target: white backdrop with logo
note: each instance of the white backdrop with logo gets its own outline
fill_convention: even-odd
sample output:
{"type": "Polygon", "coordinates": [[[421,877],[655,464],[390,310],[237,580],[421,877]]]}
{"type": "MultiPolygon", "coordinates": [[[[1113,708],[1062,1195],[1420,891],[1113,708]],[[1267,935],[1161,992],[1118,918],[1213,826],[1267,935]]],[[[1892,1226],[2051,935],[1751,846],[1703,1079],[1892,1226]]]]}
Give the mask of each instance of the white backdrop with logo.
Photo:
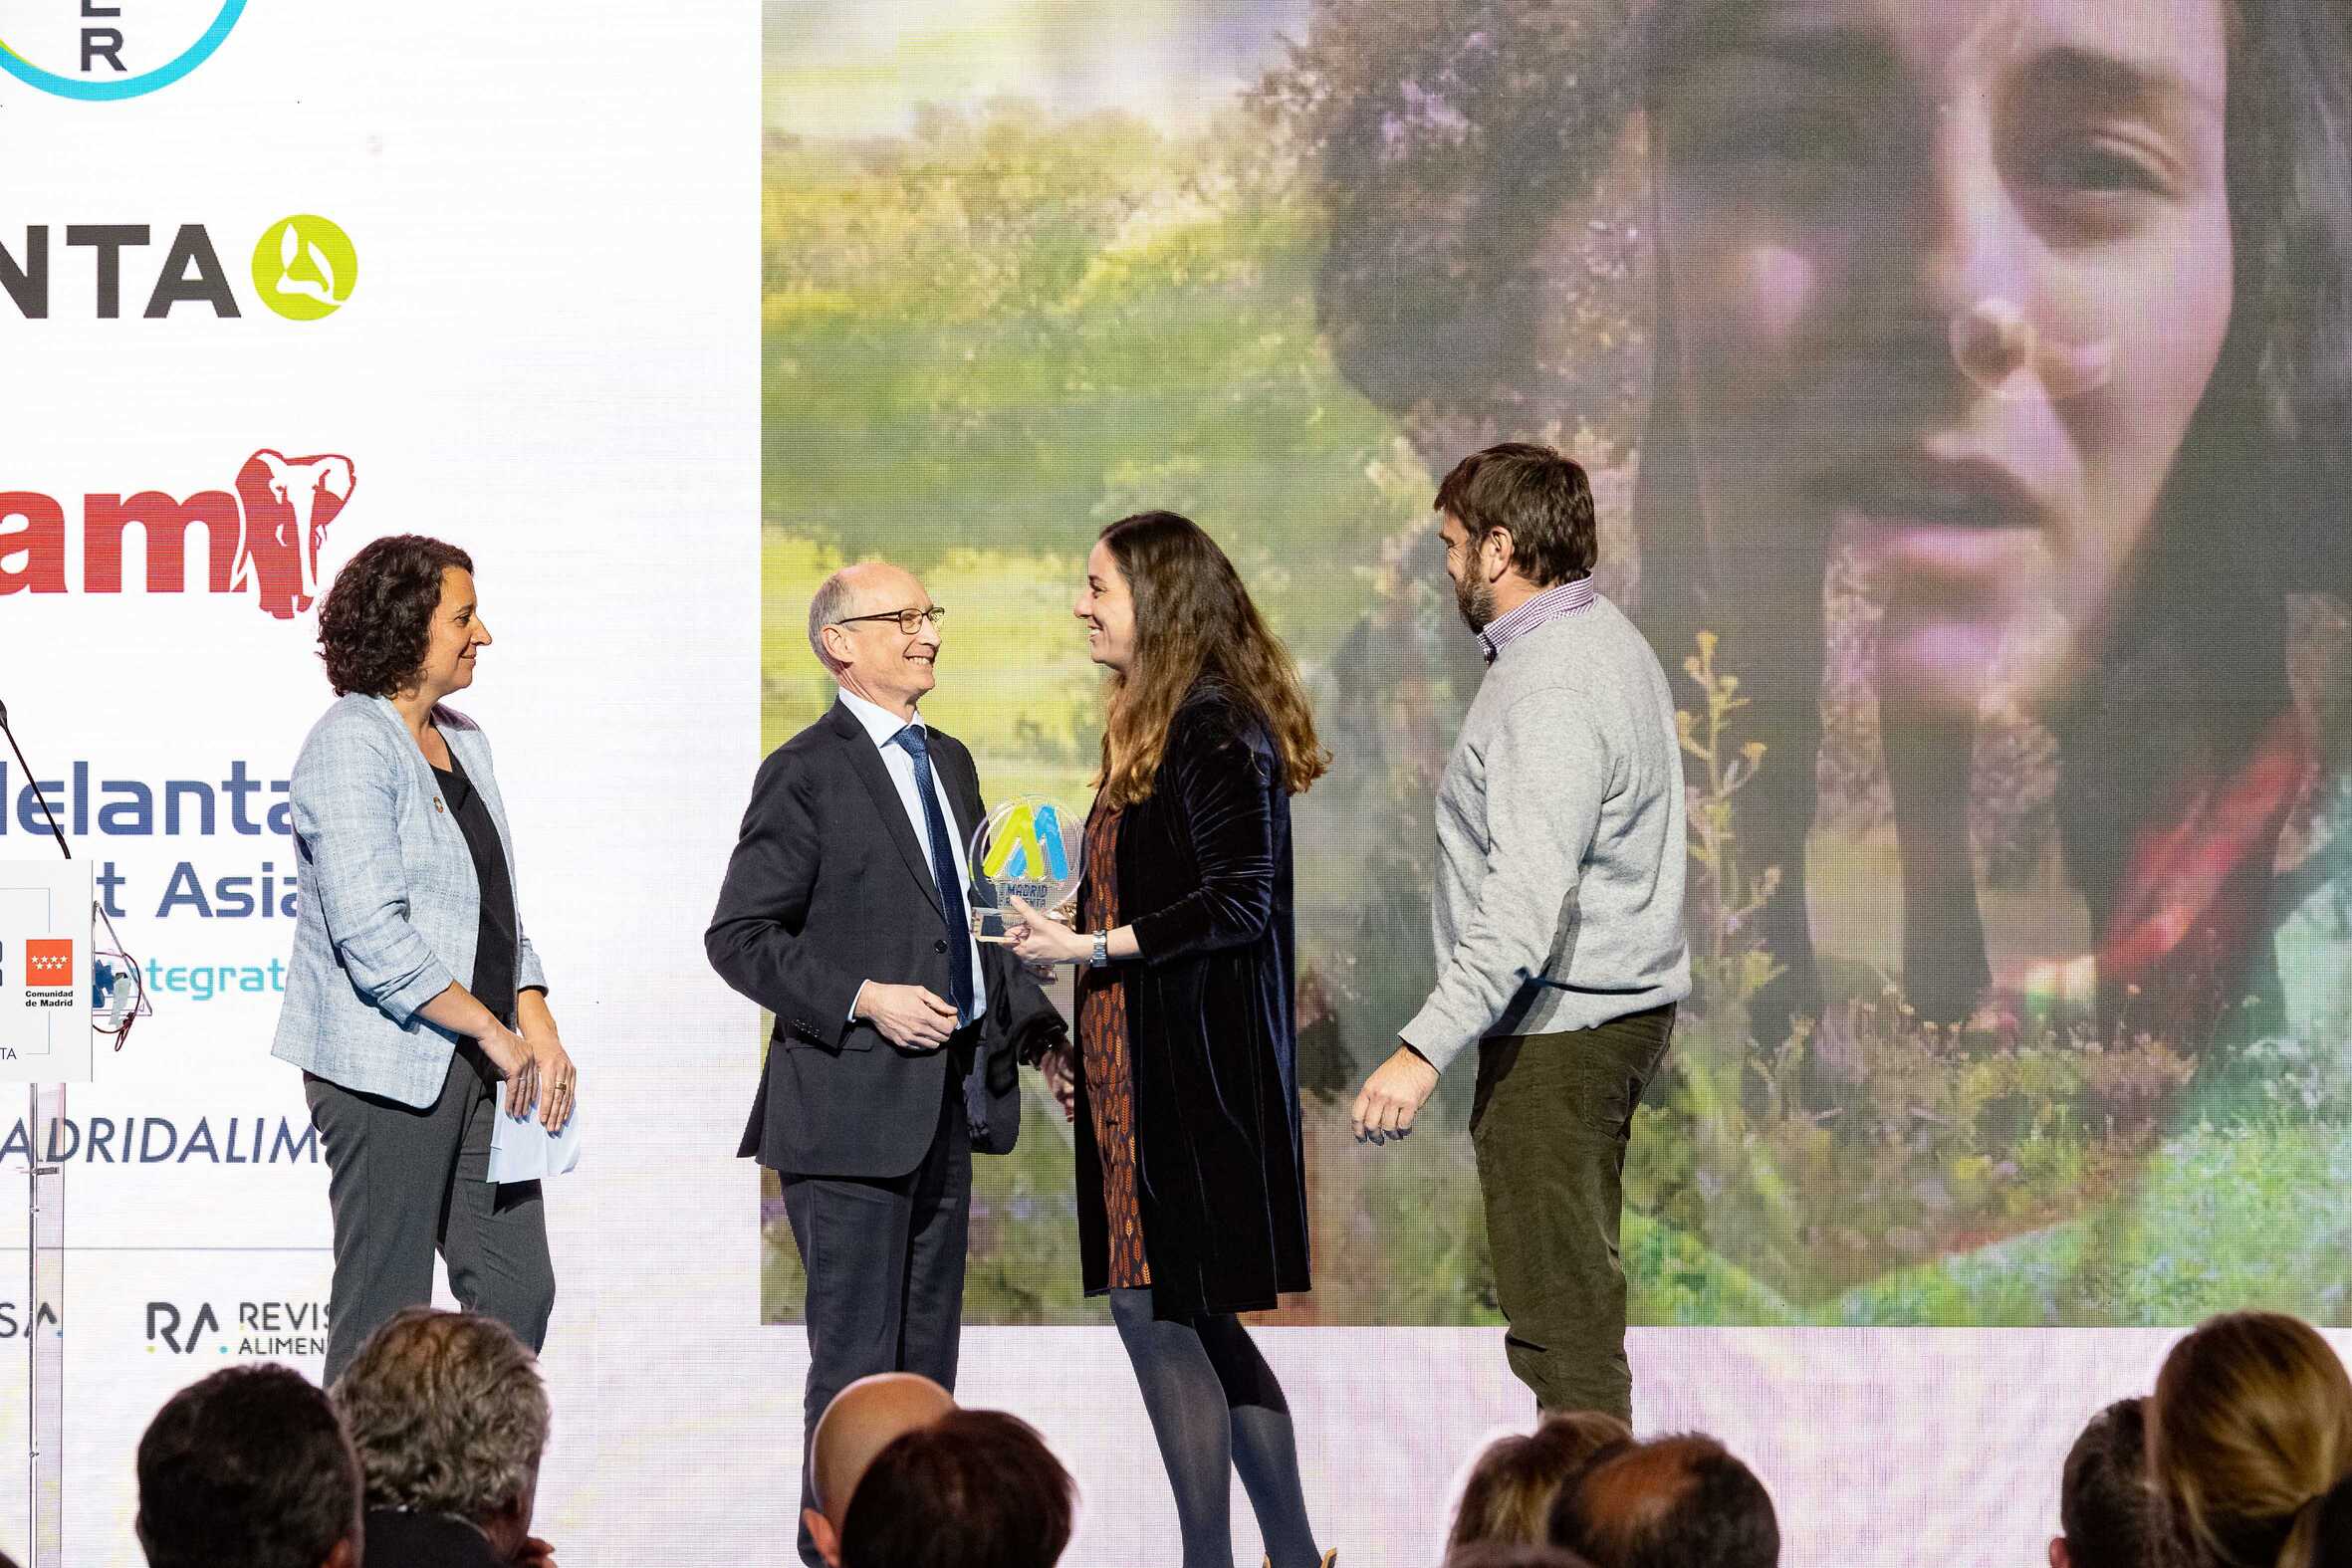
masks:
{"type": "MultiPolygon", "coordinates": [[[[325,1184],[296,1072],[268,1056],[293,922],[281,912],[292,852],[272,809],[304,733],[331,699],[315,653],[315,613],[271,614],[289,510],[238,476],[263,451],[302,471],[327,576],[368,538],[416,530],[473,552],[494,645],[464,703],[491,735],[516,827],[522,906],[587,1084],[589,1153],[549,1205],[563,1287],[547,1367],[559,1414],[542,1521],[573,1563],[750,1559],[775,1522],[760,1498],[780,1463],[770,1388],[798,1385],[789,1336],[759,1331],[753,1241],[738,1221],[752,1177],[728,1156],[756,1073],[753,1015],[708,975],[699,941],[757,747],[757,8],[731,3],[582,7],[537,1],[497,7],[251,7],[209,60],[166,89],[120,103],[74,102],[0,75],[0,245],[21,271],[47,238],[46,315],[0,294],[0,699],[83,857],[101,866],[126,947],[146,962],[154,1013],[71,1095],[65,1135],[68,1560],[92,1565],[135,1562],[133,1445],[171,1390],[229,1362],[271,1356],[318,1375],[329,1268],[325,1184]],[[333,312],[290,321],[263,298],[255,251],[295,214],[327,218],[357,265],[316,267],[307,232],[288,272],[333,312]],[[199,299],[144,317],[167,256],[192,224],[229,285],[235,317],[199,299]],[[185,582],[148,583],[170,509],[160,496],[243,530],[243,545],[187,529],[185,582]],[[146,226],[150,243],[118,249],[119,314],[100,315],[98,246],[68,243],[70,226],[146,226]],[[227,546],[250,588],[215,592],[210,550],[227,546]],[[130,503],[118,581],[105,561],[118,496],[130,503]]],[[[23,1150],[7,1150],[0,1216],[0,1551],[26,1551],[23,1150]]],[[[176,55],[217,7],[128,0],[118,23],[133,73],[176,55]]],[[[64,4],[4,3],[0,38],[34,61],[74,63],[64,4]]],[[[21,818],[23,772],[8,762],[0,859],[55,853],[21,818]]]]}
{"type": "MultiPolygon", "coordinates": [[[[133,1444],[173,1388],[237,1359],[321,1367],[329,1237],[324,1176],[295,1073],[267,1055],[290,935],[280,782],[328,695],[307,614],[294,614],[272,459],[307,489],[325,576],[368,538],[422,530],[470,549],[495,642],[463,704],[492,736],[517,837],[522,908],[583,1077],[588,1156],[548,1199],[561,1291],[545,1363],[558,1415],[539,1521],[568,1564],[789,1562],[799,1454],[800,1330],[759,1327],[754,1172],[731,1156],[757,1073],[755,1011],[710,976],[699,943],[759,750],[759,0],[618,5],[520,0],[494,6],[255,6],[184,81],[123,103],[79,103],[0,76],[0,245],[21,274],[46,230],[46,310],[0,295],[0,700],[148,972],[155,1014],[71,1097],[66,1147],[69,1561],[133,1562],[133,1444]],[[150,583],[180,502],[211,520],[185,530],[181,578],[150,583]],[[67,243],[72,228],[145,226],[147,244],[67,243]],[[115,256],[119,311],[100,314],[103,256],[115,256]],[[336,307],[291,321],[261,295],[336,307]],[[144,315],[175,251],[170,310],[144,315]]],[[[1835,1549],[1873,1561],[2020,1562],[2048,1526],[2058,1455],[2089,1410],[2147,1382],[2170,1334],[1681,1330],[1635,1336],[1643,1427],[1706,1426],[1752,1457],[1779,1496],[1793,1561],[1835,1549]]],[[[1482,1437],[1529,1414],[1492,1330],[1317,1329],[1264,1336],[1298,1411],[1313,1514],[1351,1566],[1434,1562],[1459,1464],[1482,1437]]],[[[1076,1470],[1086,1499],[1073,1565],[1173,1562],[1175,1521],[1130,1378],[1108,1327],[971,1331],[963,1396],[1035,1419],[1076,1470]]],[[[7,1106],[0,1202],[0,1549],[26,1541],[21,1108],[7,1106]]],[[[123,0],[127,68],[163,63],[203,32],[212,6],[123,0]]],[[[0,0],[0,36],[36,59],[73,55],[69,0],[0,0]]],[[[0,859],[47,854],[12,761],[0,800],[0,859]]],[[[1238,1551],[1258,1556],[1246,1508],[1236,1507],[1238,1551]]]]}

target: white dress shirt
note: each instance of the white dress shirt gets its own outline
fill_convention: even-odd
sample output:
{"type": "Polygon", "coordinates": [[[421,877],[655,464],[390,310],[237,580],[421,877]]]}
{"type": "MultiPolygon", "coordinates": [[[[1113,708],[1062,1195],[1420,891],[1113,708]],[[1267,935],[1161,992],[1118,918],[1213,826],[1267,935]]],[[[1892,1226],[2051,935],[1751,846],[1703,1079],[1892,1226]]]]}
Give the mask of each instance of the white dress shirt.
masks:
{"type": "MultiPolygon", "coordinates": [[[[930,839],[916,780],[913,755],[893,738],[910,723],[842,687],[837,694],[841,703],[859,722],[877,747],[923,854],[925,871],[930,869],[930,839]]],[[[968,929],[971,925],[969,892],[971,876],[966,847],[950,803],[950,796],[933,763],[933,787],[940,805],[960,886],[941,895],[955,897],[964,905],[968,929]]],[[[987,991],[978,942],[968,942],[975,1016],[986,1016],[987,991]]],[[[854,1019],[863,986],[853,1000],[850,1015],[854,1019]]],[[[911,723],[922,728],[919,714],[911,723]]]]}

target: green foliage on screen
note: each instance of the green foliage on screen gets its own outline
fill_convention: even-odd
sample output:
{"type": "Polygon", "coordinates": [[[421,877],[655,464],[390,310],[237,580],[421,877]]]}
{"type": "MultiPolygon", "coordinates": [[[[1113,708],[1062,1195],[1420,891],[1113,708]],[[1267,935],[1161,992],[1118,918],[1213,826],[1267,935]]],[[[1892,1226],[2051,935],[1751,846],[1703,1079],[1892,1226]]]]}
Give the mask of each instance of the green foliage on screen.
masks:
{"type": "MultiPolygon", "coordinates": [[[[764,733],[774,745],[817,717],[830,696],[804,643],[803,610],[815,582],[840,561],[882,554],[918,569],[950,612],[941,686],[925,713],[972,745],[991,795],[1036,789],[1082,800],[1097,745],[1095,679],[1067,613],[1083,553],[1102,524],[1148,506],[1183,511],[1216,532],[1308,671],[1339,767],[1298,805],[1301,1065],[1317,1288],[1279,1316],[1320,1323],[1498,1323],[1468,1139],[1468,1073],[1442,1085],[1428,1137],[1376,1152],[1348,1139],[1345,1102],[1429,985],[1430,790],[1479,672],[1427,551],[1429,410],[1377,408],[1336,360],[1316,305],[1333,220],[1294,139],[1323,112],[1312,73],[1358,71],[1384,43],[1372,9],[1334,6],[1354,18],[1246,113],[1179,135],[1112,112],[1060,120],[1024,105],[922,115],[908,134],[837,143],[772,135],[765,164],[764,733]]],[[[1737,866],[1741,780],[1807,763],[1744,748],[1734,648],[1700,650],[1675,687],[1692,720],[1695,872],[1709,884],[1693,929],[1699,986],[1639,1120],[1626,1180],[1625,1263],[1637,1322],[1856,1324],[2179,1323],[2252,1301],[2343,1323],[2352,1213],[2352,1079],[2343,1058],[2352,937],[2323,892],[2282,918],[2278,952],[2303,1002],[2285,1027],[2200,1045],[2100,1027],[2065,995],[2028,1016],[1940,1028],[1905,1004],[1887,902],[1900,871],[1887,825],[1859,618],[1834,619],[1810,898],[1855,914],[1848,947],[1824,959],[1841,1010],[1760,1042],[1745,1008],[1774,964],[1741,919],[1780,892],[1768,866],[1737,866]]],[[[1019,1153],[977,1162],[967,1315],[974,1322],[1090,1321],[1079,1294],[1067,1130],[1034,1083],[1019,1153]]],[[[1495,428],[1571,445],[1595,472],[1607,562],[1627,560],[1641,335],[1616,211],[1570,254],[1594,278],[1560,353],[1589,420],[1495,428]]],[[[2065,931],[2038,877],[2051,856],[2048,745],[2020,730],[1985,745],[1974,798],[1988,922],[2065,931]]],[[[802,1278],[779,1206],[765,1206],[763,1316],[797,1316],[802,1278]]]]}

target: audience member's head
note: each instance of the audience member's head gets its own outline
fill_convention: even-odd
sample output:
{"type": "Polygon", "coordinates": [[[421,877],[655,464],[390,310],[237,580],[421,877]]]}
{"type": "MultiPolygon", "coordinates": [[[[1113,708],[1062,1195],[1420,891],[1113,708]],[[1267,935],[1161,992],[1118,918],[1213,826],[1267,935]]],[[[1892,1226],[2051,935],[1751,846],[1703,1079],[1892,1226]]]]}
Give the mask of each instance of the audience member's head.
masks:
{"type": "Polygon", "coordinates": [[[1776,1568],[1780,1538],[1771,1500],[1756,1474],[1712,1438],[1686,1434],[1632,1446],[1598,1459],[1574,1484],[1563,1487],[1551,1517],[1551,1538],[1603,1568],[1776,1568]]]}
{"type": "Polygon", "coordinates": [[[840,1564],[840,1539],[852,1495],[875,1456],[901,1435],[933,1423],[956,1409],[952,1396],[936,1382],[914,1373],[892,1372],[861,1378],[842,1389],[826,1406],[811,1438],[809,1465],[815,1509],[804,1509],[804,1522],[825,1562],[840,1564]]]}
{"type": "Polygon", "coordinates": [[[894,1439],[867,1466],[851,1497],[840,1537],[840,1568],[1052,1568],[1068,1542],[1073,1520],[1074,1482],[1031,1426],[1003,1412],[958,1410],[894,1439]]]}
{"type": "Polygon", "coordinates": [[[141,1437],[136,1456],[138,1498],[135,1531],[151,1568],[355,1568],[360,1561],[360,1473],[353,1449],[326,1395],[290,1368],[268,1364],[227,1368],[180,1391],[164,1404],[141,1437]]]}
{"type": "Polygon", "coordinates": [[[1587,1560],[1564,1548],[1548,1544],[1498,1540],[1481,1540],[1449,1550],[1444,1568],[1593,1568],[1587,1560]]]}
{"type": "Polygon", "coordinates": [[[417,1307],[400,1312],[374,1332],[331,1390],[360,1458],[367,1508],[461,1519],[482,1530],[502,1556],[513,1557],[528,1535],[551,1419],[549,1401],[532,1353],[505,1324],[484,1315],[417,1307]]]}
{"type": "Polygon", "coordinates": [[[1550,1512],[1561,1487],[1612,1446],[1632,1441],[1630,1428],[1609,1414],[1587,1411],[1549,1416],[1531,1435],[1503,1437],[1484,1450],[1469,1476],[1449,1540],[1449,1561],[1460,1548],[1479,1542],[1546,1542],[1550,1512]]]}
{"type": "Polygon", "coordinates": [[[2273,1313],[2241,1312],[2211,1318],[2174,1347],[2163,1368],[2147,1414],[2149,1478],[2175,1547],[2199,1568],[2306,1568],[2314,1559],[2321,1512],[2331,1490],[2352,1471],[2352,1380],[2319,1333],[2295,1318],[2273,1313]]]}
{"type": "Polygon", "coordinates": [[[2154,1508],[2146,1477],[2144,1401],[2136,1397],[2111,1403],[2089,1421],[2068,1453],[2062,1472],[2060,1503],[2061,1534],[2051,1539],[2048,1551],[2050,1568],[2151,1568],[2155,1547],[2154,1508]]]}

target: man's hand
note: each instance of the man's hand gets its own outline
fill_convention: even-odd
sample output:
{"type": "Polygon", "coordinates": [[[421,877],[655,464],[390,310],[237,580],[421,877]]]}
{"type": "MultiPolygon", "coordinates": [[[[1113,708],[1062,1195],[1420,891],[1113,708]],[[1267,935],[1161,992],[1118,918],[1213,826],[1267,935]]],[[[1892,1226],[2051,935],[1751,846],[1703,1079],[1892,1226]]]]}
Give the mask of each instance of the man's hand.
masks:
{"type": "Polygon", "coordinates": [[[1038,1069],[1062,1110],[1066,1121],[1074,1121],[1075,1094],[1072,1067],[1072,1046],[1065,1042],[1048,1048],[1039,1059],[1038,1069]]]}
{"type": "Polygon", "coordinates": [[[942,1046],[957,1027],[957,1008],[919,985],[892,985],[868,982],[857,1001],[857,1017],[872,1024],[893,1044],[909,1050],[934,1050],[942,1046]]]}
{"type": "Polygon", "coordinates": [[[510,1562],[510,1568],[557,1568],[553,1545],[544,1539],[534,1536],[527,1536],[510,1562]]]}
{"type": "Polygon", "coordinates": [[[1390,1137],[1405,1137],[1439,1080],[1436,1067],[1402,1041],[1396,1051],[1369,1076],[1352,1107],[1352,1126],[1356,1140],[1382,1144],[1390,1137]]]}

